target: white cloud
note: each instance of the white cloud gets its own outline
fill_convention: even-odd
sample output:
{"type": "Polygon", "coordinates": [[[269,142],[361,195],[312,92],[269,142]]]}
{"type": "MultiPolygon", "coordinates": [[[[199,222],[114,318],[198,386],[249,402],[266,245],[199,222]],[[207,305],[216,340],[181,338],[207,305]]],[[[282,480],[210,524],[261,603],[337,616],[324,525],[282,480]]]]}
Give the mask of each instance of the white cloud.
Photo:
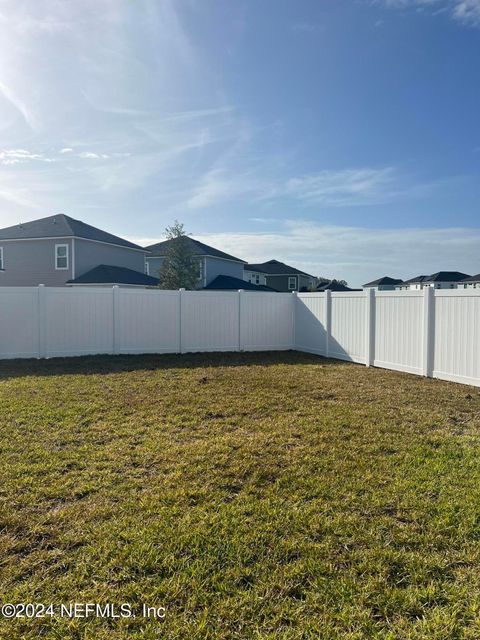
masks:
{"type": "Polygon", "coordinates": [[[46,156],[42,153],[36,153],[23,149],[5,149],[0,151],[0,164],[8,165],[24,163],[32,161],[53,162],[54,158],[46,156]]]}
{"type": "Polygon", "coordinates": [[[73,151],[73,149],[69,147],[65,147],[65,148],[60,149],[59,153],[61,154],[65,154],[72,153],[73,151]]]}
{"type": "Polygon", "coordinates": [[[480,0],[461,0],[457,2],[453,13],[455,18],[467,24],[475,26],[480,26],[480,0]]]}
{"type": "Polygon", "coordinates": [[[78,157],[84,159],[106,159],[110,158],[108,154],[91,152],[89,152],[91,151],[86,151],[78,154],[78,157]]]}

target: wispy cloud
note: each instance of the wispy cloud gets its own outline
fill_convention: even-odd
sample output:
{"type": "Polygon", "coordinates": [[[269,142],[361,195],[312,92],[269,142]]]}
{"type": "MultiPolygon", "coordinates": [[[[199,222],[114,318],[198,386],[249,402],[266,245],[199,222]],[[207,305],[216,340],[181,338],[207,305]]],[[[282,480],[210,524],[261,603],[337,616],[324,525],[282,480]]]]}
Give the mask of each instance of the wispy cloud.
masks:
{"type": "Polygon", "coordinates": [[[449,13],[452,18],[461,23],[467,26],[480,27],[480,0],[373,0],[378,4],[383,4],[391,8],[403,9],[414,8],[425,10],[430,10],[432,14],[449,13]]]}
{"type": "Polygon", "coordinates": [[[28,126],[32,129],[36,128],[35,118],[25,103],[17,94],[14,88],[8,85],[0,80],[0,95],[16,109],[21,115],[28,126]]]}
{"type": "Polygon", "coordinates": [[[391,167],[376,169],[366,168],[337,170],[339,171],[323,170],[316,174],[293,178],[287,181],[286,191],[289,195],[311,204],[329,206],[352,206],[363,204],[381,202],[390,197],[394,191],[398,177],[395,170],[391,167]]]}

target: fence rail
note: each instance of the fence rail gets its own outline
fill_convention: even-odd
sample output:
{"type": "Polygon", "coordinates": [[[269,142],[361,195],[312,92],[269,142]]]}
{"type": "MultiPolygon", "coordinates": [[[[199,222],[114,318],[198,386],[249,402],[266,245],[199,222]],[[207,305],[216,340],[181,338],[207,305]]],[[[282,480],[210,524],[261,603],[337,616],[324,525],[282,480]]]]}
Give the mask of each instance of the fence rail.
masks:
{"type": "Polygon", "coordinates": [[[0,359],[86,355],[91,354],[180,353],[200,351],[249,351],[294,349],[359,363],[480,386],[480,290],[436,290],[429,288],[419,291],[316,293],[289,294],[262,292],[170,291],[118,288],[52,288],[41,287],[0,287],[0,359]]]}

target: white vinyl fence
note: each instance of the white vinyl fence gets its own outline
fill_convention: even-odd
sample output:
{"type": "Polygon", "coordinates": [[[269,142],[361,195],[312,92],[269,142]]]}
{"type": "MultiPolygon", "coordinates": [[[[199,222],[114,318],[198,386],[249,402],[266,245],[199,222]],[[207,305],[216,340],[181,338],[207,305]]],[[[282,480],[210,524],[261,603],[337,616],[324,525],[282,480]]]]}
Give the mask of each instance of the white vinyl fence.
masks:
{"type": "Polygon", "coordinates": [[[41,287],[0,288],[0,359],[105,354],[172,353],[223,351],[298,350],[359,363],[480,386],[480,290],[438,290],[377,292],[373,291],[336,293],[272,293],[266,292],[170,291],[118,288],[52,288],[41,287]]]}
{"type": "Polygon", "coordinates": [[[290,293],[198,291],[166,291],[135,288],[71,287],[53,288],[41,286],[37,287],[0,287],[0,359],[16,358],[72,356],[95,354],[175,353],[217,351],[230,351],[285,350],[294,348],[294,296],[290,293]]]}
{"type": "Polygon", "coordinates": [[[435,290],[430,287],[420,291],[373,291],[334,293],[298,293],[296,308],[295,335],[296,349],[321,355],[379,367],[480,386],[480,290],[435,290]]]}

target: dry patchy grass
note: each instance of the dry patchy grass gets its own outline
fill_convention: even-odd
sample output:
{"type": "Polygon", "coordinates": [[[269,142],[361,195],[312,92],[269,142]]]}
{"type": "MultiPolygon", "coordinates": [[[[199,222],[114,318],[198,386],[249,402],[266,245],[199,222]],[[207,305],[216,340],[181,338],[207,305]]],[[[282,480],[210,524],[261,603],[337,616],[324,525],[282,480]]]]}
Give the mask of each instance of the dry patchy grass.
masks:
{"type": "Polygon", "coordinates": [[[166,621],[160,622],[139,617],[121,620],[56,618],[0,620],[0,637],[7,639],[236,639],[475,639],[480,637],[480,391],[472,388],[293,353],[84,358],[61,361],[0,363],[0,585],[2,602],[85,602],[165,605],[166,621]]]}

